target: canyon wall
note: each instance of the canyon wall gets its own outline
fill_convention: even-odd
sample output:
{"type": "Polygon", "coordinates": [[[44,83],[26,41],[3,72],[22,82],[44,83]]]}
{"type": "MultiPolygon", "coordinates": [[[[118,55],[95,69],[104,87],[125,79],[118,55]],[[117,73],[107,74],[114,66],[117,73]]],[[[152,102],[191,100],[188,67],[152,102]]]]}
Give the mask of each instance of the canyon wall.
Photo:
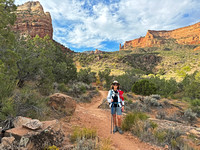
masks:
{"type": "Polygon", "coordinates": [[[38,34],[41,37],[43,38],[44,36],[49,35],[50,39],[53,39],[53,30],[51,16],[49,12],[44,12],[42,5],[37,1],[33,2],[33,1],[31,2],[26,2],[25,4],[18,6],[16,12],[15,11],[17,18],[15,24],[13,27],[13,29],[14,31],[19,33],[24,36],[26,36],[31,35],[29,36],[34,37],[38,34]]]}
{"type": "Polygon", "coordinates": [[[140,38],[129,41],[126,41],[122,47],[120,43],[120,50],[129,50],[137,48],[152,47],[159,47],[163,44],[166,43],[167,40],[172,39],[177,43],[179,44],[196,45],[200,44],[200,22],[186,27],[168,31],[162,30],[163,31],[148,30],[148,31],[145,37],[140,37],[140,38]]]}

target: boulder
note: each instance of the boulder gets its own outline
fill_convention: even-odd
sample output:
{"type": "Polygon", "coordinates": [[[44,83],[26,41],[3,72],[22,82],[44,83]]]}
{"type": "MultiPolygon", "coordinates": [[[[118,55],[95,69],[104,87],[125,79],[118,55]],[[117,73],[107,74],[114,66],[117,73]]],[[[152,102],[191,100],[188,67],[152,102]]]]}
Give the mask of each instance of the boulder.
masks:
{"type": "Polygon", "coordinates": [[[59,118],[67,116],[71,116],[75,111],[76,107],[76,101],[71,97],[67,95],[59,93],[56,93],[52,95],[51,94],[50,99],[48,103],[51,108],[58,114],[59,118]]]}
{"type": "MultiPolygon", "coordinates": [[[[5,132],[5,136],[2,140],[2,143],[0,144],[0,148],[5,147],[5,143],[9,143],[6,146],[10,143],[12,143],[13,149],[24,149],[28,150],[37,149],[43,149],[48,145],[54,145],[58,147],[61,146],[64,139],[64,135],[62,131],[60,122],[57,120],[48,121],[44,121],[40,122],[39,120],[33,120],[29,121],[25,124],[31,124],[31,129],[29,126],[24,127],[24,126],[23,122],[22,125],[15,128],[10,129],[5,132]],[[36,125],[38,128],[38,126],[41,127],[33,130],[32,124],[36,125]],[[6,137],[10,137],[11,134],[13,136],[12,139],[8,138],[9,139],[8,141],[6,137]],[[43,124],[42,125],[42,126],[39,125],[43,124]],[[13,139],[14,137],[14,141],[13,139]]],[[[22,117],[18,117],[20,121],[17,122],[19,122],[22,120],[26,120],[27,118],[22,117]]]]}

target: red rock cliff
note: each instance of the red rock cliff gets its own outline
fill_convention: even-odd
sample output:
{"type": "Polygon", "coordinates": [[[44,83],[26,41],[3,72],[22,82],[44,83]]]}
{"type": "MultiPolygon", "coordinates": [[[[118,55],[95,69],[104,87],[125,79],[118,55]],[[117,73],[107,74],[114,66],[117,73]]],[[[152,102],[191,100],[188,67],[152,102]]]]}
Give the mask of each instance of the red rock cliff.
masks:
{"type": "Polygon", "coordinates": [[[53,37],[53,30],[51,17],[49,12],[47,12],[45,13],[41,4],[37,1],[33,2],[26,2],[25,4],[18,6],[16,11],[17,19],[13,28],[13,30],[25,36],[30,35],[31,37],[35,37],[37,34],[41,37],[43,37],[47,35],[52,39],[53,37]]]}
{"type": "Polygon", "coordinates": [[[22,35],[26,36],[30,35],[32,37],[36,37],[34,36],[38,35],[43,38],[44,37],[47,35],[49,35],[50,39],[53,40],[56,45],[60,46],[63,51],[66,52],[73,52],[68,48],[59,43],[54,40],[53,39],[53,30],[51,16],[49,12],[44,12],[42,5],[38,1],[34,2],[33,1],[31,2],[26,2],[25,4],[18,6],[16,12],[17,18],[13,28],[14,31],[19,33],[22,35]]]}
{"type": "Polygon", "coordinates": [[[160,31],[148,30],[148,31],[145,37],[140,37],[140,38],[129,41],[126,41],[122,47],[120,44],[120,50],[128,50],[136,48],[151,47],[158,47],[165,43],[166,40],[169,39],[173,39],[179,44],[197,45],[200,44],[200,22],[186,27],[168,31],[162,30],[164,31],[160,31]]]}

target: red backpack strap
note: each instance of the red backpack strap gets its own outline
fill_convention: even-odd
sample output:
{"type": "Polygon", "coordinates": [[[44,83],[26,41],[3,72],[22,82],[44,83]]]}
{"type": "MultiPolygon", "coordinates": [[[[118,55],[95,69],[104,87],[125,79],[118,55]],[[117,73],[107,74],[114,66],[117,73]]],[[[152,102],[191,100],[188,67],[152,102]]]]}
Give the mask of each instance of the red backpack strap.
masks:
{"type": "Polygon", "coordinates": [[[124,100],[123,94],[124,92],[120,90],[119,90],[119,95],[122,100],[123,102],[124,100]]]}

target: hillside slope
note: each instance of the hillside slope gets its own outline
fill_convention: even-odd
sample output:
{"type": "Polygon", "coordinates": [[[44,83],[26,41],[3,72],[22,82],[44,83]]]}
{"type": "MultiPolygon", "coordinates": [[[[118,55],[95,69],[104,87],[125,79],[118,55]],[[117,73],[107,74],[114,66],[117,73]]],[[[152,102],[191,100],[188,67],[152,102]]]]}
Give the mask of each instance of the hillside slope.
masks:
{"type": "Polygon", "coordinates": [[[78,53],[74,55],[74,60],[78,69],[78,70],[90,67],[92,71],[96,72],[105,70],[106,69],[111,69],[111,75],[115,75],[115,76],[123,74],[128,70],[135,69],[143,71],[146,74],[158,74],[168,79],[172,77],[179,81],[183,78],[185,74],[190,74],[196,71],[200,71],[200,64],[199,66],[200,59],[199,54],[200,56],[200,51],[193,51],[197,46],[189,45],[182,45],[178,44],[173,41],[169,41],[169,42],[165,44],[158,48],[157,47],[145,48],[137,48],[133,51],[129,50],[130,51],[109,52],[102,54],[90,54],[78,53]]]}

